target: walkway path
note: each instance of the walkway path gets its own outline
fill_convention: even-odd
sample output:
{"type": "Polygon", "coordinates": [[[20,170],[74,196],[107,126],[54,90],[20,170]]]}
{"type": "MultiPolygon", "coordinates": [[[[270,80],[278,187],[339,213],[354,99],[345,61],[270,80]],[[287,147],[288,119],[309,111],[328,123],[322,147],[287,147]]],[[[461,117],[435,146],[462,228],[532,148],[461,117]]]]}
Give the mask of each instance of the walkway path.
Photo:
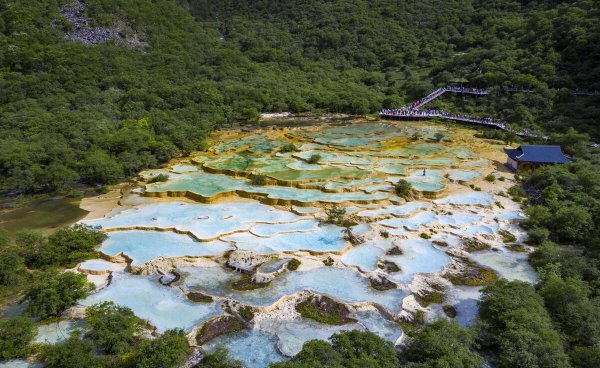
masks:
{"type": "MultiPolygon", "coordinates": [[[[487,117],[472,116],[464,114],[454,114],[437,109],[423,111],[419,110],[425,105],[441,96],[445,93],[458,93],[484,96],[490,94],[489,90],[456,86],[447,86],[438,89],[426,96],[405,107],[397,109],[383,109],[379,114],[381,117],[393,119],[402,119],[413,120],[433,118],[440,118],[448,120],[478,124],[500,129],[511,132],[521,136],[537,137],[538,135],[526,129],[519,131],[515,131],[505,122],[487,117]]],[[[509,92],[532,93],[536,91],[530,90],[518,88],[509,88],[504,91],[509,92]]]]}

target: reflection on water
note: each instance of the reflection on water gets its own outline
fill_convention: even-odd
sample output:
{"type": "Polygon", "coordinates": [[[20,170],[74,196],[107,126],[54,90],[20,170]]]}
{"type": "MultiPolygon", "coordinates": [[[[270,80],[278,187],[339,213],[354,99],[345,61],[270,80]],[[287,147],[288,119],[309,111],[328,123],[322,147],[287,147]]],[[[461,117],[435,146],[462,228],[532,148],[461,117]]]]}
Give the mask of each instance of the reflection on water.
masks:
{"type": "Polygon", "coordinates": [[[8,230],[13,237],[16,232],[24,230],[33,231],[39,231],[47,234],[56,228],[69,225],[84,217],[88,212],[79,208],[80,199],[69,198],[65,197],[56,197],[37,200],[31,202],[19,208],[3,210],[0,214],[0,228],[8,230]]]}

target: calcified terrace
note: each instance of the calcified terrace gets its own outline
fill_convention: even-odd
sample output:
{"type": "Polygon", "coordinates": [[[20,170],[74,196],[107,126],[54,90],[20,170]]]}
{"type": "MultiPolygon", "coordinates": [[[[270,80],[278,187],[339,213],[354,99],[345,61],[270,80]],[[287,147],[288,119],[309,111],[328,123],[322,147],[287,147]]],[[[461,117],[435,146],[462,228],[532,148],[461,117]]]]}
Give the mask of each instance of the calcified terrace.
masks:
{"type": "MultiPolygon", "coordinates": [[[[457,127],[420,123],[358,122],[341,125],[298,128],[265,129],[247,133],[224,131],[216,133],[207,150],[176,161],[165,168],[141,173],[138,188],[122,197],[119,205],[104,216],[91,215],[82,222],[102,228],[109,236],[99,249],[106,259],[87,261],[78,266],[99,289],[70,313],[73,320],[61,328],[71,328],[83,307],[108,299],[129,307],[161,332],[172,327],[188,330],[190,345],[210,351],[224,345],[248,367],[262,367],[295,354],[308,339],[323,338],[345,329],[369,330],[397,344],[403,339],[401,324],[415,319],[456,318],[465,325],[475,317],[479,286],[497,277],[533,281],[536,276],[526,263],[526,253],[515,253],[508,249],[529,250],[521,244],[523,234],[516,224],[523,216],[518,205],[500,194],[511,185],[511,174],[498,172],[498,161],[502,159],[501,147],[473,137],[474,131],[457,127]],[[349,308],[349,324],[329,325],[301,317],[295,306],[313,295],[327,296],[349,308]],[[401,179],[411,182],[418,196],[409,203],[395,195],[393,185],[401,179]],[[349,229],[326,222],[326,212],[334,205],[345,209],[349,229]],[[214,330],[224,318],[240,319],[242,330],[214,330]],[[490,184],[482,178],[491,173],[506,179],[490,184]],[[153,182],[158,174],[168,175],[168,180],[153,182]],[[515,240],[505,244],[507,232],[515,236],[515,240]]],[[[43,330],[37,340],[56,339],[56,332],[43,330]]]]}

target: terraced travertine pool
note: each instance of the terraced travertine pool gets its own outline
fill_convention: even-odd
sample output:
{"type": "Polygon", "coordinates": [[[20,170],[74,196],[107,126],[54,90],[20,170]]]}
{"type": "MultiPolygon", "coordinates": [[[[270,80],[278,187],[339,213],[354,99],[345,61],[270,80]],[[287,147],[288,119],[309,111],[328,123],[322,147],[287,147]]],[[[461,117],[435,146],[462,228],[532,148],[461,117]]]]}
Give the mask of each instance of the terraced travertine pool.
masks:
{"type": "MultiPolygon", "coordinates": [[[[523,217],[518,204],[501,195],[511,184],[511,174],[495,172],[506,179],[490,184],[481,179],[497,169],[493,164],[502,158],[501,148],[473,137],[474,132],[463,128],[422,123],[359,122],[338,126],[256,130],[250,133],[227,131],[216,133],[207,150],[173,162],[167,167],[140,173],[139,189],[128,194],[105,216],[90,215],[81,222],[106,230],[108,237],[99,249],[106,259],[86,261],[77,267],[101,287],[80,304],[85,307],[107,299],[129,307],[161,332],[173,327],[186,330],[193,345],[201,326],[211,319],[248,308],[253,312],[246,329],[199,344],[206,352],[224,346],[248,367],[265,367],[269,362],[283,360],[297,353],[305,341],[314,338],[324,339],[343,329],[369,330],[397,344],[402,340],[402,325],[423,310],[426,319],[447,318],[440,304],[418,302],[428,291],[441,290],[445,295],[443,304],[454,307],[457,321],[466,324],[475,319],[480,286],[465,281],[474,270],[488,268],[501,277],[534,282],[536,275],[526,262],[526,253],[511,252],[499,231],[511,231],[522,246],[523,234],[514,223],[523,217]],[[352,323],[333,327],[301,316],[294,307],[311,295],[326,296],[347,306],[352,323]],[[395,195],[393,185],[402,178],[412,184],[416,197],[406,200],[395,195]],[[329,224],[327,212],[335,206],[345,212],[344,220],[329,224]],[[169,175],[167,181],[148,183],[151,178],[161,173],[169,175]],[[432,139],[437,131],[445,135],[438,143],[432,139]],[[472,250],[468,241],[486,245],[472,250]],[[97,282],[110,274],[111,282],[97,282]]],[[[40,329],[38,340],[52,343],[64,338],[50,326],[40,329]]],[[[76,320],[62,322],[65,330],[86,327],[76,320]]]]}

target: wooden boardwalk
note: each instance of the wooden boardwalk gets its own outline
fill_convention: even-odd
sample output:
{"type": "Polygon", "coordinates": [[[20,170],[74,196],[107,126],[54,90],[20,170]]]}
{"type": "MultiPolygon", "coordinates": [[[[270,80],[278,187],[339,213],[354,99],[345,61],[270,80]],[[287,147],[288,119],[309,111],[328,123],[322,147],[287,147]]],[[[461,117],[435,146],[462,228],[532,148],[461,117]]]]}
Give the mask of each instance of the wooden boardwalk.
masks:
{"type": "MultiPolygon", "coordinates": [[[[515,131],[505,122],[487,117],[472,116],[464,114],[452,114],[438,109],[432,110],[422,111],[421,108],[430,102],[447,93],[455,93],[484,96],[489,95],[491,91],[483,89],[470,88],[459,86],[447,86],[438,89],[426,96],[405,107],[397,109],[384,109],[379,114],[382,118],[401,120],[419,120],[437,118],[454,121],[476,124],[504,130],[521,136],[538,137],[538,135],[527,130],[515,131]]],[[[515,93],[534,93],[535,90],[524,89],[520,88],[508,88],[502,92],[515,93]]]]}

